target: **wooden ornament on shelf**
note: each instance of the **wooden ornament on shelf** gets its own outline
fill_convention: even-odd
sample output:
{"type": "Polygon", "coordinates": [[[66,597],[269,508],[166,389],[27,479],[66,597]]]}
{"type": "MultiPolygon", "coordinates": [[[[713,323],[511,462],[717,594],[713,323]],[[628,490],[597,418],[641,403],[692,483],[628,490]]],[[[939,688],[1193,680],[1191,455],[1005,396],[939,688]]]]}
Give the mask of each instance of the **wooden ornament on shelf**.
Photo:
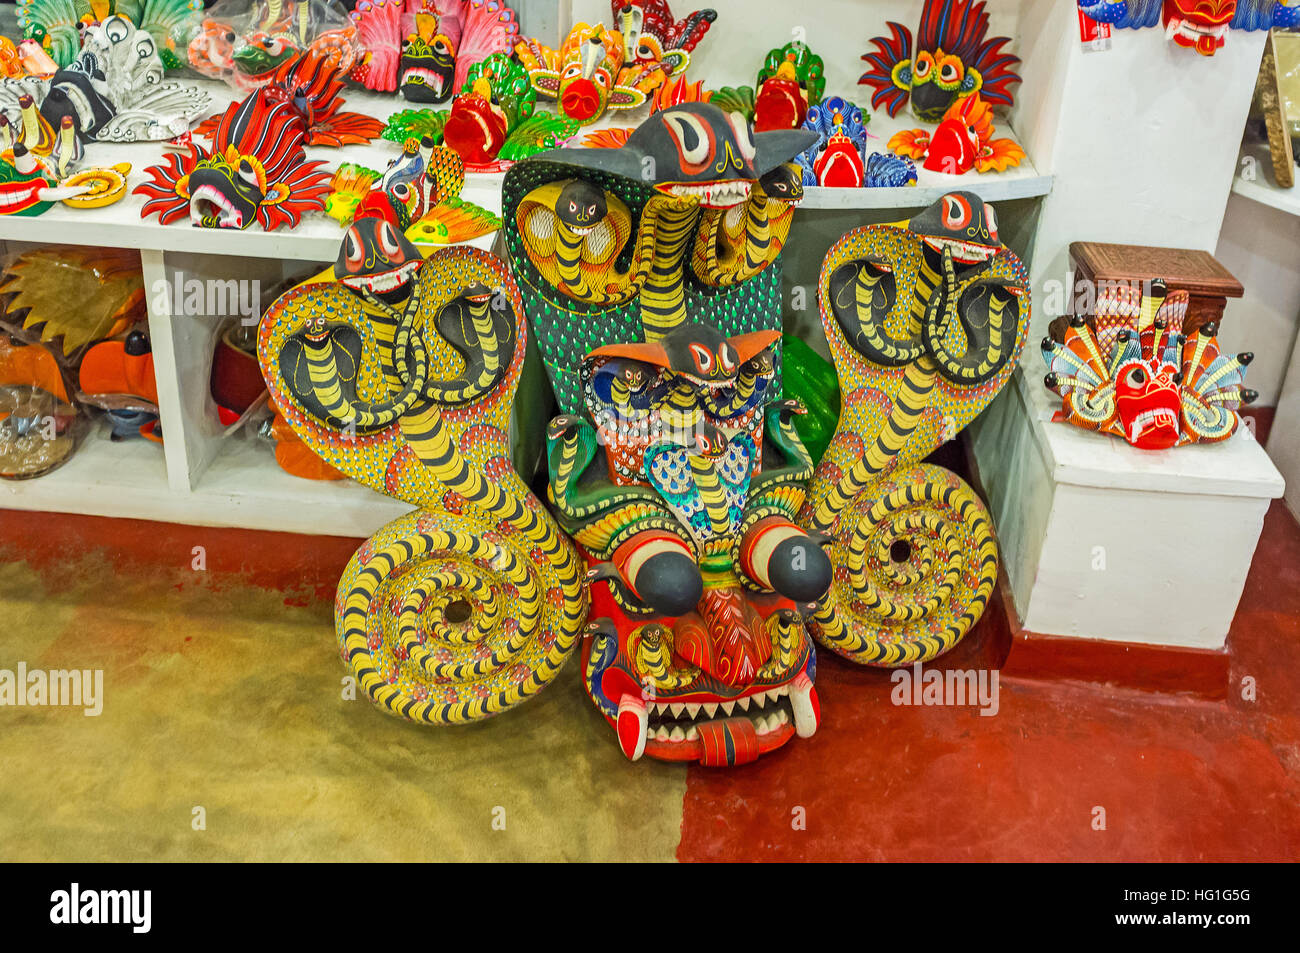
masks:
{"type": "Polygon", "coordinates": [[[1089,304],[1109,285],[1139,286],[1156,278],[1163,278],[1170,292],[1185,291],[1191,296],[1183,330],[1190,335],[1207,322],[1221,322],[1228,298],[1242,298],[1244,289],[1240,282],[1208,252],[1199,250],[1075,241],[1069,247],[1070,264],[1075,276],[1073,313],[1087,314],[1090,310],[1089,304]]]}
{"type": "Polygon", "coordinates": [[[1270,32],[1266,42],[1258,80],[1258,92],[1263,112],[1274,179],[1278,187],[1290,189],[1295,186],[1295,165],[1290,130],[1288,126],[1284,101],[1279,84],[1274,32],[1270,32]]]}

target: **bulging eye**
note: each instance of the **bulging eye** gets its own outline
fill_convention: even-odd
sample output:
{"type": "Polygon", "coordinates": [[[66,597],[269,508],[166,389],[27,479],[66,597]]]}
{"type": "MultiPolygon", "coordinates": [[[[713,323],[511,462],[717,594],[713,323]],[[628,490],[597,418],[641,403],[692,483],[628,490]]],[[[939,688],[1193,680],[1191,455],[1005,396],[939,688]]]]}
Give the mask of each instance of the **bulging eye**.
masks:
{"type": "Polygon", "coordinates": [[[256,187],[260,187],[256,170],[246,159],[241,161],[237,169],[237,174],[241,181],[249,185],[256,187]]]}
{"type": "Polygon", "coordinates": [[[917,81],[924,81],[929,79],[933,68],[933,62],[929,53],[921,53],[916,59],[913,65],[913,78],[917,81]]]}
{"type": "Polygon", "coordinates": [[[282,41],[278,39],[272,39],[267,45],[267,50],[273,55],[279,55],[284,49],[284,45],[282,41]]]}
{"type": "Polygon", "coordinates": [[[972,214],[971,209],[967,201],[963,196],[956,194],[950,194],[943,197],[943,223],[946,228],[953,230],[961,229],[970,223],[972,214]]]}
{"type": "Polygon", "coordinates": [[[400,202],[405,202],[410,196],[410,188],[408,184],[404,183],[397,183],[391,190],[393,195],[400,202]]]}
{"type": "Polygon", "coordinates": [[[1124,373],[1123,380],[1128,387],[1136,389],[1144,386],[1148,380],[1147,372],[1140,366],[1134,366],[1124,373]]]}
{"type": "Polygon", "coordinates": [[[122,42],[127,36],[129,31],[126,22],[118,17],[111,17],[104,23],[104,31],[111,42],[115,43],[122,42]]]}
{"type": "Polygon", "coordinates": [[[685,171],[694,174],[701,172],[712,162],[716,149],[716,143],[713,132],[705,122],[695,114],[687,112],[667,112],[660,114],[671,139],[678,152],[685,171]]]}
{"type": "Polygon", "coordinates": [[[435,52],[446,55],[451,53],[449,45],[444,39],[438,39],[433,46],[435,52]]]}
{"type": "Polygon", "coordinates": [[[593,76],[593,80],[599,85],[606,87],[612,87],[612,79],[610,74],[605,68],[597,68],[593,76]]]}
{"type": "Polygon", "coordinates": [[[400,256],[401,250],[395,230],[389,222],[383,221],[378,230],[378,235],[381,248],[389,258],[396,258],[400,256]]]}
{"type": "Polygon", "coordinates": [[[713,354],[708,348],[698,344],[690,344],[690,352],[694,363],[699,373],[707,375],[712,371],[714,364],[713,354]]]}
{"type": "Polygon", "coordinates": [[[756,149],[753,141],[751,124],[740,112],[730,112],[728,117],[739,148],[742,156],[747,161],[752,161],[756,153],[756,149]]]}
{"type": "Polygon", "coordinates": [[[345,261],[348,268],[355,271],[362,267],[364,256],[363,244],[355,226],[348,230],[344,241],[345,261]]]}
{"type": "Polygon", "coordinates": [[[137,53],[140,59],[149,59],[154,53],[154,45],[152,39],[146,35],[137,44],[137,53]]]}
{"type": "Polygon", "coordinates": [[[732,373],[736,370],[737,362],[737,357],[736,353],[730,344],[724,342],[720,347],[718,353],[718,360],[721,367],[728,374],[732,373]]]}
{"type": "Polygon", "coordinates": [[[573,79],[582,75],[582,67],[580,63],[575,63],[569,65],[564,71],[562,75],[562,79],[573,79]]]}

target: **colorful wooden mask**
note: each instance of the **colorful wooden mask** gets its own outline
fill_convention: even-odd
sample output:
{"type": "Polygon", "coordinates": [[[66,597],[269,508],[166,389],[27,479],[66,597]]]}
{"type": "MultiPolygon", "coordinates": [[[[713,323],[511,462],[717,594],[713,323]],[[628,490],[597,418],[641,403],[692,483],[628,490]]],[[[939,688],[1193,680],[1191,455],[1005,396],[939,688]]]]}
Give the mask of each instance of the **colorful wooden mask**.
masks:
{"type": "Polygon", "coordinates": [[[1013,70],[1020,58],[1001,52],[1010,38],[987,38],[988,17],[984,0],[925,0],[921,21],[914,43],[912,33],[903,25],[890,21],[891,36],[873,38],[874,51],[861,57],[870,67],[858,82],[873,88],[871,107],[885,108],[892,117],[911,99],[913,113],[924,122],[939,122],[958,99],[979,92],[989,104],[1009,106],[1014,102],[1011,87],[1021,79],[1013,70]]]}
{"type": "MultiPolygon", "coordinates": [[[[287,102],[297,114],[305,135],[305,145],[322,146],[341,146],[349,144],[364,144],[381,135],[385,127],[383,122],[373,117],[342,109],[345,102],[341,94],[344,87],[342,71],[332,57],[311,50],[278,66],[263,85],[265,102],[287,102]]],[[[197,126],[194,134],[210,139],[222,117],[212,116],[197,126]]]]}
{"type": "Polygon", "coordinates": [[[82,49],[70,64],[58,70],[47,82],[35,79],[13,80],[0,83],[0,108],[13,122],[20,98],[30,96],[38,103],[42,120],[51,130],[58,130],[67,117],[79,139],[122,142],[166,140],[188,131],[190,124],[210,106],[210,94],[188,84],[163,81],[164,68],[154,38],[122,16],[108,16],[103,22],[84,28],[82,49]]]}
{"type": "Polygon", "coordinates": [[[1246,368],[1254,357],[1249,351],[1228,357],[1218,350],[1216,323],[1203,324],[1188,334],[1182,332],[1190,296],[1184,291],[1168,292],[1164,281],[1156,279],[1146,293],[1130,285],[1105,286],[1099,293],[1095,316],[1057,320],[1042,344],[1042,354],[1050,370],[1044,382],[1063,399],[1063,408],[1056,418],[1086,429],[1115,434],[1139,449],[1161,449],[1193,443],[1223,441],[1234,433],[1240,421],[1237,408],[1256,399],[1258,393],[1243,386],[1246,368]]]}
{"type": "Polygon", "coordinates": [[[864,159],[867,136],[864,114],[858,107],[840,97],[832,97],[810,108],[802,126],[818,135],[818,142],[795,159],[802,172],[802,181],[805,186],[860,187],[864,185],[865,168],[864,159]]]}
{"type": "Polygon", "coordinates": [[[675,21],[667,0],[611,0],[611,15],[623,40],[625,64],[660,68],[666,77],[679,75],[687,69],[691,52],[707,32],[718,16],[714,9],[697,10],[680,21],[675,21]]]}
{"type": "Polygon", "coordinates": [[[795,41],[769,52],[757,78],[753,116],[756,131],[797,128],[804,122],[810,107],[820,102],[825,88],[824,65],[822,59],[816,55],[803,42],[795,41]]]}
{"type": "Polygon", "coordinates": [[[404,97],[415,102],[443,103],[464,85],[469,68],[492,54],[509,54],[519,37],[515,12],[501,0],[361,0],[350,16],[368,53],[354,68],[350,78],[370,88],[383,91],[401,90],[404,97]]]}
{"type": "Polygon", "coordinates": [[[495,54],[469,68],[465,86],[454,101],[443,128],[445,142],[460,155],[467,167],[476,171],[496,171],[503,167],[501,162],[511,161],[554,147],[575,134],[581,126],[577,119],[535,112],[537,94],[524,67],[503,54],[495,54]]]}
{"type": "Polygon", "coordinates": [[[163,225],[188,217],[196,227],[245,229],[256,220],[268,232],[285,224],[296,226],[305,211],[323,209],[330,189],[328,172],[322,171],[323,161],[306,161],[307,127],[302,113],[295,103],[277,94],[275,87],[264,87],[253,92],[241,102],[231,104],[215,126],[211,151],[191,142],[182,154],[167,154],[164,164],[147,168],[151,181],[138,185],[134,192],[148,197],[141,211],[142,218],[156,213],[163,225]]]}
{"type": "Polygon", "coordinates": [[[187,56],[190,67],[206,76],[222,80],[241,92],[247,92],[270,82],[279,67],[311,52],[345,76],[364,57],[357,26],[335,0],[265,0],[250,4],[249,0],[220,0],[207,13],[187,47],[187,56]]]}
{"type": "Polygon", "coordinates": [[[39,114],[31,97],[24,95],[19,98],[19,121],[16,128],[0,113],[0,214],[31,216],[47,211],[57,201],[72,207],[91,208],[111,205],[126,195],[126,178],[132,166],[125,163],[106,168],[92,168],[74,171],[83,152],[71,118],[64,115],[57,133],[52,132],[48,124],[39,114]]]}
{"type": "Polygon", "coordinates": [[[508,435],[512,406],[525,358],[528,331],[518,290],[502,260],[464,246],[436,251],[427,260],[383,219],[368,217],[356,221],[345,236],[337,265],[281,296],[261,319],[258,357],[274,403],[307,446],[348,476],[418,508],[379,530],[356,551],[339,584],[335,617],[341,653],[366,695],[385,712],[423,724],[452,726],[486,718],[526,701],[548,685],[577,646],[588,613],[584,568],[573,547],[510,464],[508,435]]]}
{"type": "Polygon", "coordinates": [[[634,64],[624,67],[624,40],[618,32],[605,29],[602,24],[578,23],[572,30],[557,52],[530,39],[516,44],[515,53],[527,71],[533,88],[539,95],[556,99],[562,115],[586,124],[596,121],[609,109],[628,109],[644,104],[648,95],[664,80],[664,72],[655,65],[634,64]]]}
{"type": "Polygon", "coordinates": [[[755,133],[746,118],[708,103],[686,103],[654,113],[617,148],[555,150],[515,164],[503,185],[507,250],[563,414],[549,428],[550,498],[559,524],[579,542],[594,579],[591,629],[583,645],[584,681],[593,701],[614,727],[624,755],[719,765],[746,763],[818,727],[813,654],[795,607],[829,585],[830,569],[817,546],[791,521],[811,465],[789,422],[794,408],[778,401],[779,257],[802,186],[790,158],[810,145],[814,135],[798,131],[755,133]],[[767,445],[784,448],[785,462],[762,456],[767,445]]]}
{"type": "Polygon", "coordinates": [[[1142,28],[1162,25],[1169,39],[1179,46],[1195,50],[1202,55],[1211,56],[1224,46],[1228,32],[1233,29],[1249,31],[1263,30],[1275,27],[1289,29],[1300,25],[1300,3],[1295,0],[1078,0],[1079,8],[1093,20],[1122,28],[1142,28]]]}
{"type": "MultiPolygon", "coordinates": [[[[198,23],[203,6],[202,0],[18,0],[18,20],[25,37],[41,46],[59,67],[67,67],[76,60],[82,45],[82,31],[113,16],[120,16],[151,36],[166,69],[175,69],[183,65],[185,44],[198,23]]],[[[28,75],[40,75],[33,70],[28,75]]]]}
{"type": "Polygon", "coordinates": [[[865,665],[896,666],[928,661],[952,648],[980,617],[997,580],[997,546],[988,512],[971,488],[948,470],[920,462],[974,418],[1009,380],[1026,339],[1031,314],[1027,268],[1000,241],[994,210],[971,192],[952,192],[908,222],[866,226],[849,231],[827,254],[819,277],[818,304],[843,396],[838,429],[815,473],[797,523],[810,532],[829,535],[828,555],[836,570],[834,582],[809,615],[809,627],[822,645],[865,665]]]}
{"type": "Polygon", "coordinates": [[[383,174],[348,163],[342,164],[331,183],[333,190],[326,203],[326,212],[345,226],[364,217],[382,218],[413,241],[422,244],[453,244],[467,241],[498,229],[501,219],[487,210],[460,198],[465,179],[464,165],[457,154],[444,146],[435,145],[430,136],[418,141],[413,138],[406,141],[402,154],[391,161],[383,174]]]}
{"type": "Polygon", "coordinates": [[[924,160],[924,168],[945,174],[960,175],[974,169],[979,172],[1000,171],[1017,166],[1026,157],[1023,149],[1010,138],[993,139],[994,123],[991,109],[976,92],[955,101],[937,128],[932,132],[923,129],[907,130],[897,133],[889,140],[888,147],[899,155],[924,160]]]}

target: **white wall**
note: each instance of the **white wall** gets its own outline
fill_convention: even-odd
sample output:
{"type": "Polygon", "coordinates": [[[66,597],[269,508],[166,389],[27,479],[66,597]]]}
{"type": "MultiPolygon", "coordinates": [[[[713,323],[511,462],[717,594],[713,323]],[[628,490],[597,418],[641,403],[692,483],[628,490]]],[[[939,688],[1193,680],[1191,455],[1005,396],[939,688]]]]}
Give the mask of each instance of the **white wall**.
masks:
{"type": "Polygon", "coordinates": [[[1020,121],[1012,120],[1039,168],[1050,169],[1056,176],[1053,192],[1044,202],[1031,271],[1035,296],[1035,337],[1062,311],[1062,296],[1046,294],[1048,281],[1066,281],[1069,243],[1084,240],[1174,246],[1215,251],[1266,34],[1233,32],[1217,55],[1209,59],[1169,43],[1159,29],[1115,31],[1111,50],[1085,53],[1079,41],[1073,5],[1054,0],[1026,0],[1026,25],[1042,24],[1043,46],[1029,41],[1025,87],[1039,90],[1019,107],[1020,121]]]}
{"type": "Polygon", "coordinates": [[[1276,406],[1295,340],[1300,312],[1300,218],[1235,194],[1231,195],[1215,255],[1245,287],[1245,296],[1238,301],[1230,301],[1220,336],[1220,347],[1227,352],[1252,351],[1256,356],[1247,375],[1247,385],[1261,393],[1256,406],[1276,406]]]}

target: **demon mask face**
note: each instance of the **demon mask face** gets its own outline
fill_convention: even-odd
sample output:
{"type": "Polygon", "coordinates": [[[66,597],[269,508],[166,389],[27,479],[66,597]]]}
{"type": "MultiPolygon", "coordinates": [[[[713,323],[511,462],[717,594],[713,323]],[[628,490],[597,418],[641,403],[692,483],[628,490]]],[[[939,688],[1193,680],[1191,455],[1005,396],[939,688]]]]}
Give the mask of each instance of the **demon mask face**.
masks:
{"type": "Polygon", "coordinates": [[[1077,0],[1081,12],[1093,20],[1120,28],[1146,28],[1163,25],[1167,36],[1178,46],[1195,50],[1203,56],[1213,56],[1224,44],[1230,30],[1256,31],[1274,28],[1293,29],[1300,25],[1300,4],[1293,0],[1077,0]]]}
{"type": "Polygon", "coordinates": [[[1224,440],[1235,432],[1239,419],[1235,409],[1256,399],[1257,393],[1244,387],[1245,369],[1254,356],[1247,352],[1228,357],[1219,353],[1214,323],[1203,325],[1190,334],[1181,333],[1189,299],[1186,290],[1168,293],[1164,281],[1154,280],[1145,294],[1134,286],[1119,285],[1102,288],[1092,321],[1080,316],[1056,321],[1041,348],[1050,370],[1045,383],[1063,398],[1063,409],[1056,418],[1081,427],[1115,434],[1141,450],[1161,450],[1192,442],[1224,440]]]}
{"type": "Polygon", "coordinates": [[[401,54],[399,87],[402,94],[407,100],[424,103],[444,103],[453,96],[456,59],[455,49],[450,39],[442,34],[427,36],[415,32],[403,42],[401,54]]]}
{"type": "Polygon", "coordinates": [[[142,209],[142,216],[157,214],[164,225],[188,216],[196,227],[244,229],[256,220],[269,231],[283,224],[296,225],[306,209],[323,210],[330,189],[328,173],[319,170],[323,162],[305,160],[306,119],[296,105],[267,86],[239,103],[231,104],[216,125],[211,154],[193,143],[182,156],[168,155],[165,164],[146,169],[152,180],[137,187],[134,192],[150,197],[142,209]]]}
{"type": "Polygon", "coordinates": [[[623,69],[624,50],[622,36],[599,25],[579,23],[573,29],[558,52],[531,41],[521,42],[515,49],[528,72],[531,84],[538,94],[557,99],[563,115],[585,124],[597,121],[607,109],[631,108],[645,103],[647,91],[637,87],[634,81],[635,68],[623,69]]]}
{"type": "Polygon", "coordinates": [[[872,107],[885,108],[892,117],[910,100],[914,114],[924,122],[939,122],[957,99],[979,92],[992,104],[1011,106],[1013,99],[1010,87],[1021,79],[1012,69],[1020,60],[1001,51],[1010,40],[1004,37],[987,38],[988,18],[984,0],[925,0],[915,43],[911,31],[896,22],[890,22],[891,37],[873,39],[874,51],[861,57],[870,67],[858,83],[873,87],[872,107]]]}
{"type": "Polygon", "coordinates": [[[124,16],[110,16],[99,25],[85,29],[82,52],[70,66],[54,74],[50,91],[41,107],[42,116],[56,129],[64,116],[70,116],[82,137],[91,138],[118,112],[139,102],[151,88],[162,84],[164,70],[152,36],[144,30],[139,30],[124,16]]]}
{"type": "Polygon", "coordinates": [[[335,275],[342,284],[365,297],[372,296],[391,305],[404,300],[410,295],[412,279],[424,260],[419,251],[387,218],[376,216],[366,216],[357,219],[346,232],[335,267],[335,275]]]}
{"type": "MultiPolygon", "coordinates": [[[[686,323],[656,343],[612,344],[595,349],[581,367],[587,422],[567,415],[551,425],[552,496],[562,521],[573,516],[578,495],[591,493],[591,508],[573,525],[574,536],[590,553],[592,578],[610,585],[593,587],[593,632],[587,648],[586,678],[589,694],[616,729],[625,755],[718,765],[747,763],[791,739],[815,733],[819,716],[812,682],[813,654],[795,607],[823,594],[831,580],[830,563],[819,545],[777,509],[758,504],[766,480],[779,479],[781,464],[761,459],[767,413],[775,388],[775,330],[727,336],[711,325],[686,323]],[[605,447],[604,473],[589,472],[584,490],[572,485],[577,473],[567,453],[593,429],[596,442],[605,447]]],[[[575,190],[573,217],[597,215],[575,190]]]]}
{"type": "Polygon", "coordinates": [[[1223,46],[1237,9],[1237,0],[1166,0],[1162,18],[1168,36],[1177,45],[1195,50],[1202,55],[1210,56],[1223,46]]]}

